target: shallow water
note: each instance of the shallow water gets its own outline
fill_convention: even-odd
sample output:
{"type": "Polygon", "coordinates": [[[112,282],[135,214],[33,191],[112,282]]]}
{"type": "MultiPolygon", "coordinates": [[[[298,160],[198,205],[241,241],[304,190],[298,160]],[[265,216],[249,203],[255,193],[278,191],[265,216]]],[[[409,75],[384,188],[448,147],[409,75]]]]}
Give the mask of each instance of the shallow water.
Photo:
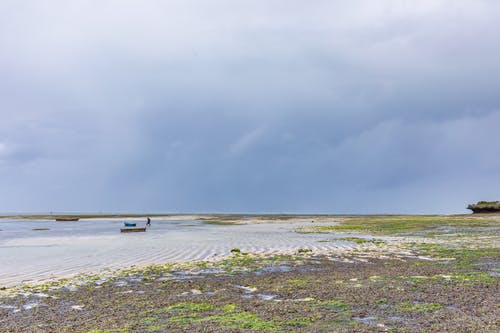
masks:
{"type": "MultiPolygon", "coordinates": [[[[326,239],[325,235],[317,234],[301,234],[293,232],[294,229],[310,223],[274,223],[235,225],[212,225],[194,220],[153,220],[151,229],[144,233],[119,233],[125,219],[88,219],[75,222],[60,222],[41,220],[0,220],[0,286],[9,286],[28,281],[32,282],[49,278],[69,276],[82,272],[96,272],[105,269],[124,268],[141,264],[179,262],[192,260],[217,259],[229,255],[231,248],[237,247],[243,251],[255,253],[293,253],[302,247],[319,251],[344,250],[353,246],[351,242],[317,242],[326,239]],[[33,228],[49,228],[49,230],[33,230],[33,228]]],[[[126,219],[128,221],[137,221],[137,227],[145,224],[143,219],[126,219]]],[[[328,238],[336,237],[329,234],[328,238]]]]}

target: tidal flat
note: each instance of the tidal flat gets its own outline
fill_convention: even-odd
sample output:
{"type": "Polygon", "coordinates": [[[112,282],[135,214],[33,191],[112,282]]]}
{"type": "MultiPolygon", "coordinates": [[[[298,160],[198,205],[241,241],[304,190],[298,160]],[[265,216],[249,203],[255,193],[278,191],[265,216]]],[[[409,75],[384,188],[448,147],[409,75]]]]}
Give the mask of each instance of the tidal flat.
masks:
{"type": "Polygon", "coordinates": [[[232,246],[224,249],[225,256],[131,267],[95,273],[88,272],[67,278],[10,285],[0,290],[0,332],[11,332],[290,332],[500,332],[500,215],[426,216],[396,216],[306,216],[205,216],[193,219],[209,227],[244,232],[246,225],[257,225],[264,228],[273,223],[292,227],[278,230],[280,244],[299,239],[295,247],[283,247],[281,252],[267,242],[276,238],[269,238],[258,245],[273,251],[261,251],[258,247],[232,246]]]}

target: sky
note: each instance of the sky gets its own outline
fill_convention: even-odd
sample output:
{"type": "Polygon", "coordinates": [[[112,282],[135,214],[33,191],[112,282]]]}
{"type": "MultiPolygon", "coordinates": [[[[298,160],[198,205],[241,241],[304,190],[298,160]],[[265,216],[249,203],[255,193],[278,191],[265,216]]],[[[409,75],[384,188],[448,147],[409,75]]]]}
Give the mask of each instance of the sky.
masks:
{"type": "Polygon", "coordinates": [[[194,1],[62,0],[34,1],[1,0],[0,5],[0,212],[181,212],[258,213],[466,213],[465,205],[481,200],[500,200],[500,2],[496,0],[354,0],[348,1],[326,0],[230,0],[194,1]]]}

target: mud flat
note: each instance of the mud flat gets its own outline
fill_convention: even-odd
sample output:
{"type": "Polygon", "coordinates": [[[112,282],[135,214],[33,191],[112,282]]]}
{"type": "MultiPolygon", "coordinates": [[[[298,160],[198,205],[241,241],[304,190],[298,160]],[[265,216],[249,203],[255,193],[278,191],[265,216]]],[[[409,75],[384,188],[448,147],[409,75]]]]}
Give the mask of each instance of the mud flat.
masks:
{"type": "MultiPolygon", "coordinates": [[[[97,274],[87,274],[41,284],[13,286],[0,291],[0,331],[5,332],[251,332],[259,331],[280,332],[494,332],[500,331],[500,249],[500,224],[498,216],[479,217],[463,216],[374,216],[370,217],[346,217],[333,224],[331,220],[306,224],[304,220],[283,233],[291,239],[296,235],[310,238],[320,245],[290,249],[285,253],[253,252],[234,246],[224,258],[197,260],[120,269],[97,274]],[[338,242],[347,245],[342,250],[321,248],[325,244],[334,244],[338,242]]],[[[223,230],[237,226],[215,223],[208,226],[223,230]]],[[[225,223],[249,223],[239,220],[225,223]]],[[[257,221],[257,226],[268,226],[257,221]]]]}

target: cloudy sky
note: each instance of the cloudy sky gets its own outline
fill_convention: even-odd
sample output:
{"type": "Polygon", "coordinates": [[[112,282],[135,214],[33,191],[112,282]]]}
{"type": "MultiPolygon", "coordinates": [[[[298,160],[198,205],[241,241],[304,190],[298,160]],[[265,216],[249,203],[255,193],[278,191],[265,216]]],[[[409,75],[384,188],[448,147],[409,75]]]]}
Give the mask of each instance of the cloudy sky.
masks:
{"type": "Polygon", "coordinates": [[[0,212],[78,211],[83,212],[215,212],[420,213],[464,213],[466,204],[479,200],[500,200],[500,2],[496,0],[380,0],[322,1],[270,0],[58,1],[1,0],[0,5],[0,212]]]}

